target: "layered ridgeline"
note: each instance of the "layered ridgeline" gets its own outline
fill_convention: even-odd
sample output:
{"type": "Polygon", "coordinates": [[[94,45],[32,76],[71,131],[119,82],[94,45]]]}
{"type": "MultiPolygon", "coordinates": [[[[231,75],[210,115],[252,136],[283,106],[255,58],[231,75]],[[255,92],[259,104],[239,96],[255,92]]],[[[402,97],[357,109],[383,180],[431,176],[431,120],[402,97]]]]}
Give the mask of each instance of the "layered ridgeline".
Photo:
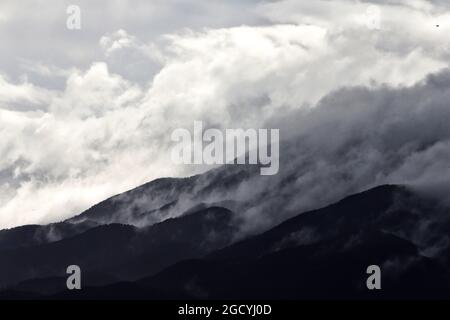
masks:
{"type": "MultiPolygon", "coordinates": [[[[199,181],[205,177],[198,176],[190,178],[158,180],[103,202],[77,217],[49,226],[28,226],[1,232],[1,257],[0,272],[3,289],[0,298],[137,298],[160,299],[183,298],[245,298],[249,299],[268,298],[450,298],[450,253],[448,235],[450,224],[448,209],[439,202],[402,186],[384,185],[347,197],[340,201],[320,209],[300,213],[276,226],[256,235],[242,233],[242,215],[229,209],[243,207],[231,201],[211,204],[200,202],[176,216],[171,216],[181,197],[166,191],[180,190],[184,195],[191,194],[193,201],[203,199],[199,181]],[[147,193],[157,207],[149,207],[147,211],[131,210],[140,219],[158,222],[139,225],[124,224],[125,198],[132,203],[147,193]],[[65,269],[70,263],[81,266],[83,290],[67,291],[65,269]],[[366,286],[366,268],[374,264],[380,266],[382,273],[382,290],[369,291],[366,286]],[[167,205],[159,205],[157,195],[163,195],[167,205]],[[53,229],[53,235],[43,235],[53,229]]],[[[219,188],[236,188],[242,176],[242,172],[207,187],[205,194],[212,194],[215,185],[219,188]]]]}
{"type": "Polygon", "coordinates": [[[54,242],[80,234],[90,229],[109,224],[119,224],[133,226],[137,228],[144,228],[166,220],[213,206],[221,206],[232,210],[238,204],[233,201],[224,201],[233,197],[227,195],[230,190],[235,191],[242,182],[247,179],[257,169],[250,167],[237,167],[232,166],[216,169],[204,174],[185,178],[164,178],[155,180],[129,191],[110,198],[95,205],[79,215],[61,222],[44,225],[29,225],[0,231],[0,248],[3,250],[40,245],[54,242]]]}
{"type": "Polygon", "coordinates": [[[216,249],[221,248],[232,243],[240,233],[238,227],[241,223],[236,208],[245,206],[232,200],[232,193],[238,192],[239,186],[259,169],[256,167],[227,166],[203,174],[186,178],[165,178],[156,180],[97,204],[79,215],[64,221],[47,225],[30,225],[0,231],[0,288],[8,288],[29,280],[41,282],[40,278],[54,278],[55,288],[52,281],[43,280],[45,287],[38,286],[40,290],[55,290],[65,286],[65,281],[59,281],[59,277],[64,277],[67,266],[74,264],[82,268],[84,276],[83,283],[97,285],[137,279],[155,273],[172,264],[183,259],[200,257],[216,249]]]}
{"type": "Polygon", "coordinates": [[[440,296],[447,294],[448,240],[449,220],[446,200],[449,188],[450,134],[449,118],[450,72],[446,70],[412,86],[393,89],[385,86],[370,88],[346,88],[329,94],[313,108],[297,108],[279,111],[259,127],[280,129],[280,171],[274,176],[262,176],[258,166],[226,165],[196,176],[180,179],[160,179],[109,199],[68,220],[43,226],[27,226],[0,231],[0,286],[11,294],[15,292],[37,292],[50,296],[64,290],[67,264],[78,264],[83,270],[83,288],[81,294],[103,294],[107,292],[141,293],[147,297],[172,297],[176,295],[195,297],[311,297],[327,295],[365,296],[366,265],[378,264],[383,270],[382,290],[374,294],[440,296]],[[111,284],[124,290],[109,290],[102,287],[111,284]],[[391,186],[387,184],[412,185],[414,189],[391,186]],[[88,286],[97,286],[97,291],[88,290],[88,286]]]}

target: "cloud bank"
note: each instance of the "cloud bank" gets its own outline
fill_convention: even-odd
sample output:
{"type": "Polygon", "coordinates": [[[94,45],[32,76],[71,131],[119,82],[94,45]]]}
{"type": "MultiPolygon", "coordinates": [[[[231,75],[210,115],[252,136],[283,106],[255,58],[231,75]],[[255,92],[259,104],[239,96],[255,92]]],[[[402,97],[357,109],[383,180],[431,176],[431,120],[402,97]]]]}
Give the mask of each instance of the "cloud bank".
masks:
{"type": "MultiPolygon", "coordinates": [[[[82,2],[81,9],[93,15],[87,17],[88,30],[75,36],[57,26],[57,46],[50,61],[43,59],[42,44],[19,42],[10,36],[5,37],[8,49],[0,55],[1,62],[11,55],[17,55],[15,69],[0,63],[0,228],[62,220],[80,212],[98,201],[158,177],[190,175],[210,168],[201,166],[178,166],[170,162],[170,134],[176,128],[191,128],[196,119],[216,128],[281,128],[288,146],[281,153],[281,173],[270,183],[281,186],[276,196],[279,202],[263,202],[247,213],[249,218],[276,206],[282,206],[289,212],[324,203],[350,191],[383,182],[416,183],[442,179],[447,164],[448,74],[444,70],[448,65],[448,9],[443,2],[416,1],[412,2],[386,1],[378,5],[381,13],[380,28],[375,30],[367,27],[369,1],[324,1],[230,2],[224,10],[241,13],[215,23],[213,17],[198,21],[199,12],[213,12],[218,4],[185,6],[193,9],[183,26],[177,19],[183,11],[178,7],[160,3],[143,11],[126,9],[120,0],[108,8],[105,26],[88,19],[100,18],[101,7],[82,2]],[[172,20],[156,23],[152,31],[143,23],[150,10],[153,16],[169,11],[172,20]],[[300,194],[292,198],[292,190],[300,194]]],[[[0,34],[16,28],[21,22],[34,26],[48,47],[54,47],[44,30],[64,19],[55,9],[44,10],[46,20],[18,21],[18,8],[11,2],[5,2],[0,25],[0,34]]],[[[248,184],[249,196],[263,195],[263,185],[257,188],[248,184]]]]}

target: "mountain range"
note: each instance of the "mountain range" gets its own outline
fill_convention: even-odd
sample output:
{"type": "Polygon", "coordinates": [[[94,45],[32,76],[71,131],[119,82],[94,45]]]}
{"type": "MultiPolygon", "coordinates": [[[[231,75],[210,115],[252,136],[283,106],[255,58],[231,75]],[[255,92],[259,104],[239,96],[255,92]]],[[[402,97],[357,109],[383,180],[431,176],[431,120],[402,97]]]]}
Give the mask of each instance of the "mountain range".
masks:
{"type": "Polygon", "coordinates": [[[26,226],[0,231],[0,299],[363,299],[450,298],[450,252],[448,233],[450,222],[447,206],[440,200],[426,195],[411,187],[398,185],[382,185],[345,197],[341,200],[317,209],[293,214],[279,223],[251,232],[242,228],[245,218],[242,213],[247,204],[225,197],[210,196],[228,194],[250,176],[253,169],[232,169],[225,172],[221,169],[188,178],[169,178],[159,179],[101,202],[77,216],[58,223],[26,226]],[[82,273],[82,290],[66,290],[66,267],[74,264],[80,266],[82,273]],[[367,276],[366,270],[372,264],[381,268],[381,290],[369,290],[366,285],[367,276]]]}

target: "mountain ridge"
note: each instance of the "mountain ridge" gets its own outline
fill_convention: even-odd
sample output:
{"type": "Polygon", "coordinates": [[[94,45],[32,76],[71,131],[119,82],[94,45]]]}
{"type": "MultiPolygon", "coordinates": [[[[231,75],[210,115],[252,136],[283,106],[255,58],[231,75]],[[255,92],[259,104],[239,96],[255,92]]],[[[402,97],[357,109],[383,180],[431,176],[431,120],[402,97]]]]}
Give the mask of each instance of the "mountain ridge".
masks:
{"type": "MultiPolygon", "coordinates": [[[[301,213],[257,235],[250,235],[236,242],[237,222],[233,220],[236,214],[224,208],[212,207],[205,209],[200,205],[198,211],[168,219],[146,228],[160,229],[158,239],[176,230],[173,224],[186,231],[183,242],[198,233],[188,230],[201,230],[200,225],[220,216],[225,217],[223,223],[215,224],[227,240],[197,254],[180,256],[158,269],[150,269],[145,261],[164,258],[160,253],[165,251],[174,253],[173,249],[160,251],[151,258],[145,251],[122,265],[117,268],[135,274],[122,283],[120,279],[126,279],[117,270],[105,268],[96,269],[88,268],[86,272],[101,272],[104,276],[116,274],[120,276],[109,284],[98,281],[94,288],[88,282],[81,292],[57,291],[49,278],[46,294],[40,295],[39,286],[45,287],[45,279],[22,283],[9,287],[11,294],[22,295],[26,298],[32,293],[38,298],[73,299],[133,298],[152,299],[172,299],[181,297],[193,299],[277,299],[354,298],[358,299],[419,298],[430,297],[449,298],[450,275],[446,268],[448,247],[430,256],[423,255],[427,248],[435,246],[445,234],[449,220],[448,215],[442,214],[448,208],[440,208],[430,199],[424,197],[406,186],[392,185],[382,185],[346,197],[330,205],[301,213]],[[368,292],[365,283],[367,265],[379,264],[383,271],[383,292],[368,292]],[[421,237],[418,232],[433,234],[433,237],[421,237]],[[112,288],[122,288],[122,293],[111,293],[112,288]],[[222,229],[225,224],[229,226],[228,233],[222,229]]],[[[113,225],[105,228],[124,228],[129,231],[141,229],[131,226],[113,225]]],[[[192,243],[197,248],[201,241],[192,243]]],[[[159,241],[155,248],[163,245],[159,241]]]]}

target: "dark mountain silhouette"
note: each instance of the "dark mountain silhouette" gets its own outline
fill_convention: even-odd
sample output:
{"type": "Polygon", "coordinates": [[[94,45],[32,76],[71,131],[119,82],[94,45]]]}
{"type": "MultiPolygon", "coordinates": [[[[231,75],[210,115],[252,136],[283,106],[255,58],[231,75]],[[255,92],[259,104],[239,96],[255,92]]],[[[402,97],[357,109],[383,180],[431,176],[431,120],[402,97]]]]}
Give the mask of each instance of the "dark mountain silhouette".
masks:
{"type": "Polygon", "coordinates": [[[422,252],[444,239],[448,228],[448,217],[440,206],[415,194],[404,187],[394,186],[382,186],[365,192],[351,196],[331,206],[299,215],[262,234],[240,242],[208,255],[205,259],[182,262],[153,277],[140,281],[153,287],[184,288],[194,298],[244,298],[248,299],[261,298],[290,299],[310,298],[450,298],[449,272],[445,258],[446,251],[431,257],[424,256],[422,252]],[[365,272],[367,267],[372,264],[379,265],[383,271],[383,291],[368,291],[364,282],[368,276],[365,272]]]}
{"type": "MultiPolygon", "coordinates": [[[[67,266],[77,263],[85,272],[100,275],[105,279],[124,280],[132,280],[159,271],[163,268],[183,259],[199,257],[213,250],[230,244],[235,230],[232,223],[233,215],[229,210],[218,207],[211,207],[176,218],[168,219],[160,223],[148,227],[138,228],[128,225],[114,224],[98,226],[80,234],[59,241],[32,246],[3,250],[1,254],[0,273],[1,282],[3,287],[22,281],[30,279],[64,276],[67,266]]],[[[99,281],[98,276],[86,284],[94,284],[99,281]]]]}
{"type": "Polygon", "coordinates": [[[0,252],[4,250],[16,248],[22,248],[58,241],[62,239],[76,235],[94,227],[99,226],[99,224],[87,222],[73,223],[59,222],[61,223],[54,223],[46,225],[30,225],[13,228],[12,229],[0,230],[0,252]]]}
{"type": "Polygon", "coordinates": [[[54,242],[74,236],[96,227],[109,224],[117,224],[132,225],[140,228],[153,225],[172,217],[176,217],[187,213],[214,206],[224,206],[228,209],[233,209],[236,205],[233,200],[206,201],[212,193],[225,193],[230,189],[236,188],[241,182],[256,172],[257,168],[246,166],[228,166],[215,169],[202,174],[186,178],[165,178],[157,179],[131,190],[104,200],[78,215],[74,217],[61,222],[44,225],[28,225],[0,231],[0,252],[9,249],[34,246],[54,242]]]}
{"type": "Polygon", "coordinates": [[[200,299],[315,299],[319,298],[346,299],[350,298],[363,299],[450,298],[449,247],[447,241],[449,226],[448,209],[433,199],[425,197],[407,187],[385,185],[353,195],[324,208],[302,213],[261,234],[233,243],[237,224],[236,215],[227,209],[216,207],[205,209],[203,204],[181,216],[149,227],[141,228],[116,224],[98,227],[68,239],[31,248],[21,248],[9,251],[8,259],[17,259],[2,270],[8,270],[23,263],[19,258],[29,254],[26,250],[37,250],[34,256],[24,265],[39,261],[39,265],[49,266],[50,254],[55,254],[54,264],[61,263],[61,267],[72,258],[83,259],[82,270],[87,270],[85,286],[81,291],[58,290],[58,282],[65,286],[65,277],[57,278],[47,269],[49,278],[26,281],[11,287],[3,295],[22,298],[83,299],[200,299]],[[366,286],[366,270],[369,265],[379,265],[382,271],[382,290],[368,290],[366,286]],[[65,253],[68,248],[74,251],[70,256],[65,253]],[[79,248],[89,248],[87,253],[79,248]],[[39,260],[42,253],[47,258],[39,260]]]}
{"type": "MultiPolygon", "coordinates": [[[[423,220],[432,218],[439,219],[439,213],[442,209],[431,201],[418,196],[403,186],[385,185],[347,197],[341,201],[324,208],[303,213],[284,222],[268,231],[229,247],[211,254],[211,258],[257,257],[269,252],[292,246],[328,241],[340,235],[350,233],[364,229],[372,229],[394,234],[398,234],[400,238],[410,239],[419,233],[423,220]]],[[[447,228],[437,225],[433,231],[442,235],[447,228]]]]}
{"type": "MultiPolygon", "coordinates": [[[[198,175],[185,178],[163,178],[155,180],[129,191],[110,198],[92,207],[76,217],[66,220],[70,223],[89,222],[93,224],[119,223],[124,224],[130,224],[141,227],[160,222],[170,217],[177,216],[185,212],[189,208],[194,207],[203,202],[208,202],[211,206],[211,201],[206,201],[214,194],[225,194],[230,190],[236,188],[245,180],[258,173],[258,166],[223,166],[198,175]]],[[[225,200],[220,197],[220,201],[225,200]]]]}
{"type": "Polygon", "coordinates": [[[178,264],[153,277],[138,282],[148,286],[169,288],[175,290],[183,287],[192,298],[225,299],[318,299],[379,298],[449,298],[447,270],[431,259],[420,256],[415,245],[391,235],[364,229],[364,234],[346,234],[335,238],[328,242],[292,247],[273,252],[256,258],[243,258],[219,260],[210,259],[186,261],[178,264]],[[367,267],[373,264],[380,265],[383,271],[382,291],[369,291],[366,287],[367,267]],[[359,242],[353,243],[357,236],[359,242]]]}

